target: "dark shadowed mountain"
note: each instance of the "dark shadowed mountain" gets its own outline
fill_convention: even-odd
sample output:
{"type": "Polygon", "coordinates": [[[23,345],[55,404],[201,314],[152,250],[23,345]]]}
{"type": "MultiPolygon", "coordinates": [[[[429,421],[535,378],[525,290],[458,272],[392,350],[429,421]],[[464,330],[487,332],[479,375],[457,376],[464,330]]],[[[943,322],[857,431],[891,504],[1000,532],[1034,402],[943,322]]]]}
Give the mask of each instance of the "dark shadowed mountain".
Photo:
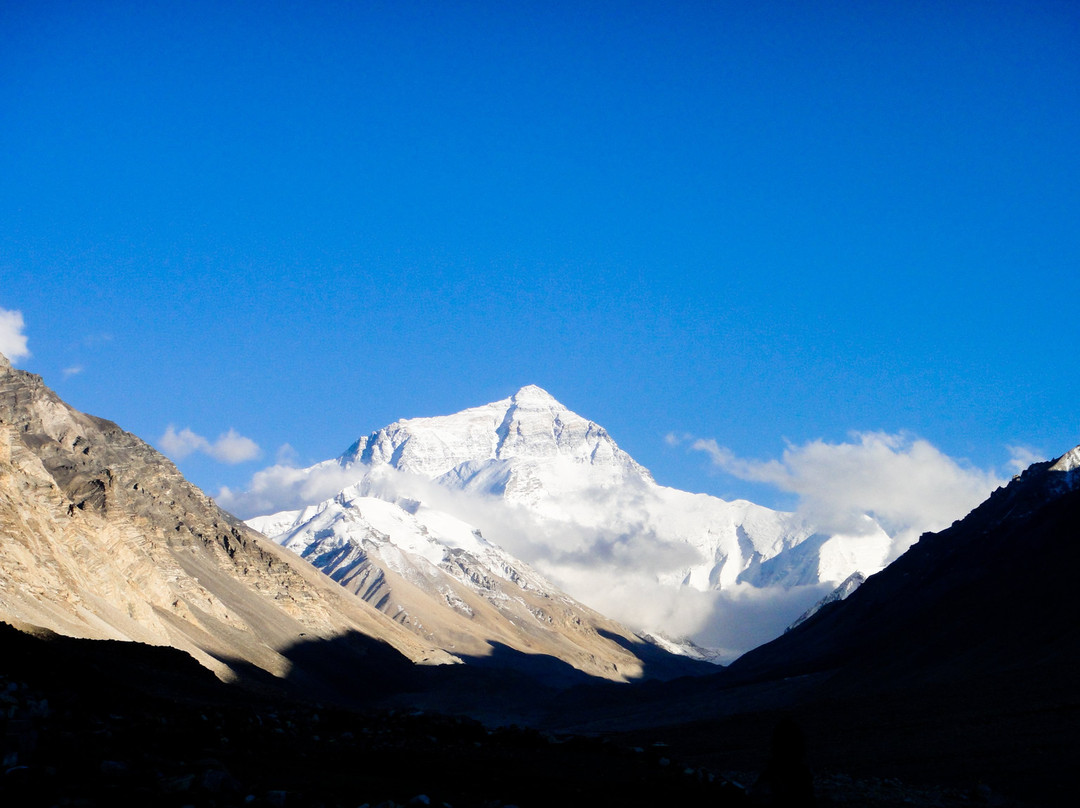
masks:
{"type": "Polygon", "coordinates": [[[732,675],[743,678],[801,675],[842,669],[847,677],[868,677],[883,684],[973,678],[989,672],[1021,669],[1029,672],[1080,662],[1080,598],[1071,580],[1080,565],[1080,471],[1077,467],[1080,447],[1057,460],[1033,465],[963,519],[940,533],[926,535],[884,571],[872,577],[845,601],[830,604],[788,634],[745,655],[733,666],[732,675]]]}
{"type": "Polygon", "coordinates": [[[873,576],[845,600],[832,603],[783,636],[747,654],[716,676],[637,688],[634,699],[578,693],[572,719],[560,726],[618,734],[639,743],[659,740],[705,764],[730,767],[753,766],[774,724],[792,716],[805,727],[811,764],[826,771],[953,785],[995,804],[1051,805],[1068,803],[1073,766],[1080,757],[1080,599],[1074,581],[1080,560],[1080,447],[1055,461],[1034,465],[949,529],[925,536],[889,567],[873,576]]]}

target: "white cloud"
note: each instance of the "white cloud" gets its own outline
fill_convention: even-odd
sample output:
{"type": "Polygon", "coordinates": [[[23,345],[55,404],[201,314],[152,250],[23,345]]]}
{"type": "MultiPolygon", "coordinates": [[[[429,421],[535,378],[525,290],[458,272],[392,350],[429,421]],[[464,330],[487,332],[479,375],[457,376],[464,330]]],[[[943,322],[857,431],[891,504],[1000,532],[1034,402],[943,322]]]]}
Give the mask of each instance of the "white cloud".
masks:
{"type": "Polygon", "coordinates": [[[182,459],[197,451],[208,451],[210,444],[206,439],[198,435],[188,428],[185,428],[178,433],[171,423],[159,441],[160,446],[167,454],[176,459],[182,459]]]}
{"type": "Polygon", "coordinates": [[[833,444],[818,440],[799,446],[788,445],[780,460],[757,461],[740,458],[713,440],[696,440],[692,448],[708,453],[717,467],[741,479],[769,484],[799,496],[799,510],[817,529],[858,535],[867,529],[863,514],[870,514],[894,540],[894,554],[902,552],[924,532],[942,529],[981,503],[1002,481],[994,473],[958,463],[926,441],[901,434],[870,432],[852,434],[852,442],[833,444]]]}
{"type": "MultiPolygon", "coordinates": [[[[234,492],[224,487],[216,497],[218,504],[245,518],[284,510],[297,510],[332,497],[342,489],[362,481],[363,493],[407,505],[410,501],[450,514],[480,529],[483,536],[511,554],[524,560],[568,594],[602,613],[638,630],[660,631],[671,637],[689,637],[719,651],[724,662],[775,636],[832,588],[828,584],[793,589],[758,589],[738,584],[732,591],[701,591],[689,586],[672,586],[657,579],[699,561],[696,550],[685,543],[669,542],[654,534],[644,524],[623,525],[623,530],[546,518],[500,497],[451,489],[420,475],[402,473],[384,465],[376,468],[357,465],[345,470],[333,460],[304,470],[277,464],[254,474],[246,492],[234,492]]],[[[595,490],[583,495],[603,510],[611,505],[602,498],[624,496],[621,502],[633,511],[624,495],[595,490]]]]}
{"type": "Polygon", "coordinates": [[[1024,446],[1008,446],[1007,448],[1010,454],[1010,459],[1007,465],[1010,470],[1017,474],[1021,473],[1031,465],[1035,463],[1047,460],[1044,454],[1034,449],[1024,446]]]}
{"type": "Polygon", "coordinates": [[[703,646],[715,649],[719,652],[719,661],[726,663],[732,661],[743,653],[777,637],[800,616],[832,590],[830,583],[787,588],[775,587],[760,588],[741,583],[723,590],[710,592],[712,612],[709,621],[696,636],[696,641],[703,646]]]}
{"type": "Polygon", "coordinates": [[[773,638],[831,589],[831,585],[760,589],[742,583],[725,591],[706,591],[660,583],[658,576],[698,561],[693,549],[684,544],[666,542],[639,525],[637,530],[615,530],[547,519],[496,496],[449,489],[426,477],[400,472],[388,466],[342,468],[336,461],[328,461],[305,470],[278,464],[256,472],[244,493],[222,488],[216,498],[219,505],[245,518],[287,510],[295,510],[324,501],[346,487],[362,482],[362,493],[402,504],[421,502],[428,508],[448,513],[480,529],[483,536],[535,568],[571,596],[610,617],[642,631],[660,631],[671,637],[691,637],[698,643],[718,650],[721,661],[730,661],[747,650],[773,638]]]}
{"type": "Polygon", "coordinates": [[[76,365],[65,368],[62,371],[63,377],[66,379],[71,377],[83,373],[84,367],[76,365]]]}
{"type": "MultiPolygon", "coordinates": [[[[714,595],[686,587],[677,588],[659,583],[657,577],[701,560],[689,545],[664,541],[640,525],[637,530],[618,530],[544,518],[520,506],[493,495],[453,490],[423,476],[401,472],[388,466],[343,468],[333,460],[303,470],[279,464],[255,473],[245,492],[235,492],[223,486],[215,498],[219,505],[243,518],[303,508],[331,498],[344,488],[362,481],[365,494],[404,504],[422,502],[426,507],[450,514],[479,529],[484,537],[531,565],[573,597],[615,619],[644,630],[660,631],[673,636],[694,636],[712,621],[727,619],[716,612],[714,595]]],[[[582,496],[612,496],[611,492],[596,491],[582,496]]],[[[774,635],[758,637],[762,641],[774,635]]]]}
{"type": "MultiPolygon", "coordinates": [[[[635,629],[657,631],[721,650],[721,657],[728,660],[774,637],[832,588],[830,584],[781,588],[738,584],[717,592],[670,584],[672,575],[700,561],[691,545],[659,537],[643,514],[649,513],[649,501],[636,501],[645,493],[627,489],[584,489],[560,501],[564,519],[546,518],[494,495],[455,491],[424,477],[398,472],[387,466],[343,468],[334,460],[305,469],[291,467],[291,453],[283,448],[279,463],[256,473],[243,493],[222,488],[216,500],[243,518],[301,508],[324,501],[361,480],[363,493],[405,505],[417,502],[452,515],[480,529],[484,537],[535,568],[571,596],[635,629]],[[619,514],[618,519],[587,525],[587,513],[619,514]]],[[[998,481],[989,473],[962,466],[924,441],[878,433],[855,435],[850,443],[832,445],[819,441],[788,449],[781,459],[762,462],[741,459],[714,441],[700,441],[675,433],[670,443],[688,445],[709,453],[718,465],[747,479],[769,483],[800,496],[800,510],[818,529],[876,541],[881,533],[867,534],[866,512],[875,516],[902,550],[923,531],[943,527],[982,500],[998,481]]]]}
{"type": "Polygon", "coordinates": [[[0,308],[0,352],[12,362],[31,356],[27,346],[28,337],[23,333],[25,325],[21,311],[0,308]]]}
{"type": "Polygon", "coordinates": [[[365,467],[347,470],[331,460],[308,469],[299,469],[285,463],[279,463],[256,472],[244,491],[234,491],[227,487],[221,487],[215,499],[220,506],[242,518],[275,513],[285,510],[293,510],[323,501],[333,496],[346,487],[359,481],[364,475],[365,467]]]}
{"type": "Polygon", "coordinates": [[[212,443],[205,438],[186,427],[178,432],[171,423],[160,439],[159,444],[164,452],[175,459],[182,459],[196,452],[201,452],[222,463],[237,464],[260,457],[261,450],[254,441],[241,435],[231,428],[212,443]]]}
{"type": "Polygon", "coordinates": [[[259,446],[252,440],[237,433],[234,429],[230,428],[227,433],[221,435],[218,439],[210,448],[208,454],[215,459],[228,464],[236,464],[257,458],[261,453],[259,446]]]}
{"type": "Polygon", "coordinates": [[[664,438],[665,442],[668,446],[675,447],[693,439],[693,436],[687,433],[680,433],[670,432],[664,438]]]}

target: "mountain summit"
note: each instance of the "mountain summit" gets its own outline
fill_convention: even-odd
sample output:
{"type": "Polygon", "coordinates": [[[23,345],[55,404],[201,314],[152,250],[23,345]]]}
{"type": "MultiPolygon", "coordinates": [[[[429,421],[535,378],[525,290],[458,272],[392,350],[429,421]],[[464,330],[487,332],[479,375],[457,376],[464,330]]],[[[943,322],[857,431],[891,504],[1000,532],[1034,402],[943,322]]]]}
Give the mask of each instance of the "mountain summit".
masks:
{"type": "Polygon", "coordinates": [[[344,464],[356,462],[375,466],[388,463],[398,470],[435,478],[454,472],[464,464],[475,464],[489,461],[532,460],[560,457],[581,464],[609,467],[650,480],[650,474],[619,448],[602,427],[570,411],[546,391],[536,385],[527,385],[508,398],[448,416],[404,419],[358,440],[339,460],[344,464]]]}
{"type": "MultiPolygon", "coordinates": [[[[796,515],[659,486],[648,471],[617,445],[604,427],[567,409],[544,389],[530,385],[501,400],[450,415],[399,420],[358,440],[338,458],[290,474],[309,490],[325,490],[322,480],[350,485],[336,496],[303,508],[253,518],[248,523],[335,575],[350,564],[364,562],[399,567],[418,553],[441,566],[453,552],[472,552],[464,582],[505,578],[508,568],[521,580],[546,580],[537,588],[554,592],[556,586],[578,600],[641,631],[725,649],[728,657],[780,633],[787,624],[852,573],[873,574],[883,565],[891,540],[869,517],[860,535],[820,534],[796,515]],[[760,596],[729,599],[720,592],[773,587],[784,591],[785,607],[777,611],[760,596]],[[380,525],[386,540],[355,532],[361,521],[380,525]],[[409,514],[388,521],[387,502],[409,514]],[[468,537],[473,531],[484,539],[482,548],[468,537]]],[[[365,585],[372,598],[383,598],[385,591],[365,585]]]]}

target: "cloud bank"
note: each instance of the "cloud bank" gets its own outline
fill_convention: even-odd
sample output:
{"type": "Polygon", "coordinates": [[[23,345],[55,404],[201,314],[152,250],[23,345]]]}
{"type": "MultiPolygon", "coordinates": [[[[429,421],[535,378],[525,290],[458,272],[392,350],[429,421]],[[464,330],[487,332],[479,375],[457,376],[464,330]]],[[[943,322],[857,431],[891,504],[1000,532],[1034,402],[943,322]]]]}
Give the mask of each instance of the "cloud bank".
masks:
{"type": "MultiPolygon", "coordinates": [[[[546,518],[495,495],[450,489],[426,477],[399,471],[388,466],[344,468],[335,461],[328,461],[303,470],[279,463],[254,474],[246,490],[238,493],[223,486],[215,498],[218,504],[242,518],[300,509],[329,499],[346,487],[360,483],[360,492],[410,508],[416,502],[451,515],[479,529],[486,539],[529,564],[568,594],[604,614],[640,630],[661,631],[671,637],[696,636],[713,620],[729,621],[715,610],[728,602],[690,588],[678,588],[658,582],[658,577],[699,560],[690,546],[663,540],[641,526],[597,527],[546,518]]],[[[759,643],[776,635],[755,635],[759,643]]],[[[736,650],[745,650],[753,644],[742,644],[736,650]]]]}
{"type": "Polygon", "coordinates": [[[716,467],[740,479],[769,484],[799,497],[798,511],[821,530],[857,535],[867,529],[863,514],[871,515],[894,540],[893,556],[903,552],[924,532],[940,530],[968,513],[1004,482],[991,472],[960,464],[924,440],[901,434],[866,432],[852,434],[850,442],[832,444],[818,439],[799,446],[788,445],[781,458],[764,461],[742,459],[713,440],[697,439],[691,448],[707,453],[716,467]]]}
{"type": "Polygon", "coordinates": [[[12,363],[32,355],[27,347],[28,337],[23,333],[25,325],[22,313],[18,310],[7,310],[0,307],[0,353],[4,354],[12,363]]]}
{"type": "Polygon", "coordinates": [[[165,453],[177,460],[182,459],[196,452],[204,454],[220,462],[228,464],[236,464],[255,459],[261,455],[260,447],[252,440],[241,435],[231,428],[213,443],[186,427],[178,432],[171,423],[158,442],[165,453]]]}
{"type": "MultiPolygon", "coordinates": [[[[221,488],[216,501],[243,518],[303,508],[323,501],[359,482],[363,494],[414,508],[416,501],[478,527],[484,537],[530,565],[572,597],[637,630],[661,632],[672,638],[687,637],[718,652],[724,662],[780,634],[791,622],[830,591],[832,584],[764,588],[742,583],[718,591],[671,585],[670,576],[698,561],[691,546],[659,537],[642,516],[649,507],[636,501],[644,492],[629,489],[583,490],[559,504],[570,520],[548,518],[492,494],[453,490],[425,477],[400,472],[388,466],[344,468],[334,460],[304,469],[294,468],[295,453],[286,445],[278,453],[279,462],[256,473],[243,493],[221,488]],[[589,513],[618,514],[617,518],[588,523],[589,513]]],[[[857,538],[872,527],[865,514],[877,520],[893,540],[893,555],[900,553],[924,531],[941,529],[979,504],[1000,481],[994,474],[959,464],[922,439],[879,433],[855,433],[849,442],[836,444],[819,441],[788,447],[781,458],[765,461],[745,460],[713,441],[678,435],[669,440],[708,453],[718,467],[741,478],[770,484],[798,495],[800,514],[819,530],[857,538]]]]}

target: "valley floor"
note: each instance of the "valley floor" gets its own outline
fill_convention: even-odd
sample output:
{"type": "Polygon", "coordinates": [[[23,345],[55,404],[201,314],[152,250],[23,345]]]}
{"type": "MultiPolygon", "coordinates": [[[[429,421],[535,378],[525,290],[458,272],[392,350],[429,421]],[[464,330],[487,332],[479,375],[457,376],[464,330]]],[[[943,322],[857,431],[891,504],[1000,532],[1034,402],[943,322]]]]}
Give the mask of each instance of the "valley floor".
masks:
{"type": "Polygon", "coordinates": [[[1066,705],[1042,704],[1033,696],[990,717],[980,714],[976,698],[965,719],[964,693],[920,689],[873,701],[833,702],[664,724],[661,710],[654,728],[625,728],[574,732],[486,726],[472,719],[407,708],[357,710],[268,697],[220,682],[180,651],[123,643],[32,637],[0,624],[0,805],[86,806],[140,803],[167,806],[398,806],[413,805],[542,808],[549,806],[734,806],[755,804],[737,784],[751,786],[768,760],[771,731],[781,717],[793,717],[805,731],[818,806],[900,807],[1039,806],[1065,804],[1076,714],[1066,705]]]}

